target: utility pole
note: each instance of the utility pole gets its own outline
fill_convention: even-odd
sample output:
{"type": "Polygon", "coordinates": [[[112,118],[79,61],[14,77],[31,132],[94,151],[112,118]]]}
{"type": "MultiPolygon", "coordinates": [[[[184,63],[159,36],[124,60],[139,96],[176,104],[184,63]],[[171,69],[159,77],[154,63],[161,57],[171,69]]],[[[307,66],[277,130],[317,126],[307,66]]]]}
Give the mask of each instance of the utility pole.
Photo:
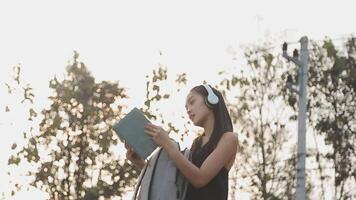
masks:
{"type": "Polygon", "coordinates": [[[309,51],[308,53],[308,38],[305,36],[300,39],[301,47],[301,54],[299,59],[298,51],[295,49],[293,53],[293,57],[290,57],[287,53],[287,43],[283,43],[283,55],[288,61],[292,61],[294,63],[298,66],[298,79],[299,89],[295,88],[292,82],[292,78],[289,76],[287,80],[287,87],[293,92],[298,93],[298,128],[297,165],[297,179],[296,196],[296,200],[306,200],[305,175],[305,170],[306,148],[306,126],[307,92],[308,70],[309,51]]]}

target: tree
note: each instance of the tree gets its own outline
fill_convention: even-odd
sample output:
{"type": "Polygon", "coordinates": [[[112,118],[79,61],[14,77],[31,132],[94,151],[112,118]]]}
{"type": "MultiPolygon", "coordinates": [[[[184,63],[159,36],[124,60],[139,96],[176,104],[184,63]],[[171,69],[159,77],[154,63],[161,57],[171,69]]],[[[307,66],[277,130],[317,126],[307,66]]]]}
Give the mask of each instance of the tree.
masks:
{"type": "MultiPolygon", "coordinates": [[[[21,64],[13,66],[13,75],[10,80],[5,83],[8,95],[8,101],[4,108],[6,117],[8,114],[9,119],[2,119],[1,124],[5,123],[9,126],[7,130],[11,132],[11,127],[16,127],[18,132],[19,127],[27,127],[22,129],[24,137],[30,132],[34,130],[33,121],[38,115],[34,108],[34,99],[35,97],[33,89],[30,84],[26,84],[22,79],[21,69],[21,64]],[[10,117],[16,115],[16,121],[11,121],[12,117],[10,117]],[[24,113],[24,116],[18,116],[18,113],[24,113]]],[[[12,188],[11,195],[14,195],[16,191],[22,190],[22,185],[17,183],[16,184],[16,180],[10,180],[9,184],[12,188]]],[[[13,155],[9,158],[8,163],[9,165],[14,164],[18,165],[21,160],[18,156],[13,155]]],[[[17,151],[19,145],[16,143],[11,144],[11,149],[13,152],[17,151]]],[[[7,175],[12,177],[13,173],[7,170],[7,175]]],[[[6,195],[4,191],[3,196],[4,200],[6,195]]]]}
{"type": "MultiPolygon", "coordinates": [[[[310,64],[308,89],[310,90],[309,97],[308,115],[310,120],[311,126],[314,127],[316,132],[324,137],[325,143],[331,147],[330,151],[324,155],[317,157],[317,161],[323,158],[332,161],[333,175],[331,175],[333,181],[334,195],[334,199],[348,199],[355,198],[356,194],[353,186],[356,184],[356,123],[356,65],[355,61],[356,55],[356,51],[355,38],[351,38],[340,48],[336,48],[331,39],[326,39],[321,46],[314,41],[310,54],[310,64]]],[[[323,180],[327,175],[322,175],[323,180]]],[[[322,166],[327,168],[329,166],[322,166]]]]}
{"type": "Polygon", "coordinates": [[[115,196],[120,196],[124,193],[126,188],[132,186],[134,178],[137,177],[137,170],[125,160],[118,158],[114,152],[112,147],[117,144],[117,138],[111,127],[121,114],[123,107],[120,103],[122,99],[127,98],[125,91],[118,83],[112,83],[105,81],[97,83],[84,64],[78,61],[78,54],[75,53],[73,62],[67,68],[67,74],[62,81],[55,77],[50,82],[50,88],[54,89],[54,94],[49,97],[51,103],[50,107],[42,111],[43,118],[39,126],[39,132],[30,136],[24,135],[27,142],[23,149],[9,159],[9,164],[19,164],[21,158],[25,158],[30,163],[38,167],[36,171],[30,171],[29,175],[35,177],[32,185],[48,193],[51,199],[95,199],[101,196],[108,198],[115,196]]]}
{"type": "MultiPolygon", "coordinates": [[[[278,56],[274,56],[270,51],[260,47],[251,46],[245,50],[245,58],[247,62],[247,66],[237,73],[229,78],[225,78],[219,86],[225,88],[221,90],[225,96],[230,95],[237,94],[234,98],[227,103],[234,123],[238,127],[238,131],[240,138],[240,153],[237,157],[235,168],[235,174],[233,178],[233,189],[248,192],[252,199],[293,199],[295,191],[296,172],[295,148],[288,148],[294,146],[293,141],[289,139],[291,133],[287,126],[289,119],[293,113],[284,103],[281,92],[285,86],[281,77],[284,71],[283,63],[278,56]],[[239,184],[241,188],[236,188],[239,184]]],[[[223,71],[219,74],[226,76],[223,71]]]]}
{"type": "Polygon", "coordinates": [[[186,86],[187,78],[185,73],[177,74],[175,80],[168,79],[168,75],[167,68],[160,64],[157,69],[154,69],[151,75],[146,76],[146,92],[144,105],[141,109],[150,120],[156,121],[159,125],[164,127],[167,132],[174,133],[169,135],[180,139],[180,141],[183,141],[185,136],[187,136],[189,129],[186,125],[191,123],[188,120],[180,111],[182,109],[175,109],[171,107],[166,110],[162,109],[162,103],[168,103],[170,106],[173,102],[170,98],[172,94],[180,91],[182,87],[186,86]],[[184,131],[181,131],[176,124],[168,119],[177,118],[180,116],[181,120],[179,124],[184,127],[184,131]],[[170,86],[167,88],[161,86],[170,86]]]}

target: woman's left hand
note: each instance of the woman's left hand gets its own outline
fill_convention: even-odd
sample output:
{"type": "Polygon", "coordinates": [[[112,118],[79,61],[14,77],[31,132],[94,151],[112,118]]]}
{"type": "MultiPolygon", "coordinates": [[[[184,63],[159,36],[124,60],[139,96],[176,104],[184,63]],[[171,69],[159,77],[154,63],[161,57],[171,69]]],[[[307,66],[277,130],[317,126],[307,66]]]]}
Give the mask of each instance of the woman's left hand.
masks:
{"type": "Polygon", "coordinates": [[[145,126],[145,133],[148,134],[157,145],[163,147],[163,148],[167,148],[171,143],[171,140],[168,135],[168,132],[163,129],[162,127],[151,124],[149,124],[145,126]]]}

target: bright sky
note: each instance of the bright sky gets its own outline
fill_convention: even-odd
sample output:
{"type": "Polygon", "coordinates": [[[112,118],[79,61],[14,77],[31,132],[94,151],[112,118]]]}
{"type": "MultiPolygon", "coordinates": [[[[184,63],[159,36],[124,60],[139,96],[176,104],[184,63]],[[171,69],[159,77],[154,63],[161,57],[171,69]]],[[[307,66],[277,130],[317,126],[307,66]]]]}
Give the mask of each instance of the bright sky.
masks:
{"type": "MultiPolygon", "coordinates": [[[[9,123],[18,117],[16,113],[11,117],[5,114],[4,109],[12,101],[8,97],[4,83],[9,81],[13,66],[21,62],[24,81],[33,85],[38,105],[44,105],[49,94],[48,81],[55,75],[61,76],[65,71],[65,66],[75,50],[79,52],[81,60],[85,62],[92,73],[98,80],[120,81],[124,86],[129,87],[130,106],[141,105],[145,86],[145,75],[150,73],[160,63],[167,66],[169,73],[174,74],[184,72],[188,73],[189,87],[207,80],[213,85],[217,83],[217,72],[224,69],[232,69],[238,65],[232,58],[232,54],[241,55],[240,45],[261,41],[265,36],[282,41],[296,42],[305,34],[311,39],[318,40],[328,36],[335,38],[344,37],[356,32],[356,26],[351,25],[352,19],[356,19],[355,1],[340,0],[336,1],[318,0],[311,1],[303,0],[298,1],[284,0],[259,1],[255,0],[245,1],[156,1],[64,1],[0,1],[0,96],[0,127],[2,131],[0,163],[0,177],[6,177],[7,161],[11,144],[21,138],[21,131],[9,123]]],[[[37,191],[23,191],[11,199],[22,199],[29,195],[38,199],[45,198],[37,191]]],[[[2,192],[7,191],[8,178],[0,178],[0,200],[2,192]]],[[[184,109],[183,101],[180,109],[184,109]]]]}

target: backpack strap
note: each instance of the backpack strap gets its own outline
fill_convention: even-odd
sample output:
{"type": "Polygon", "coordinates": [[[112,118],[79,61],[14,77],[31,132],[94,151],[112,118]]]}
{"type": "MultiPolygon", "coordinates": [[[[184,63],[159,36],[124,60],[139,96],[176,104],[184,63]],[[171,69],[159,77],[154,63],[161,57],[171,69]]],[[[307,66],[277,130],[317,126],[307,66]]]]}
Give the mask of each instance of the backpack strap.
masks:
{"type": "MultiPolygon", "coordinates": [[[[160,156],[163,149],[164,148],[161,148],[158,153],[157,157],[154,164],[151,177],[153,177],[154,177],[158,161],[160,156]]],[[[150,196],[151,194],[151,190],[152,186],[153,178],[150,179],[150,180],[148,192],[148,200],[152,199],[151,198],[150,196]]]]}
{"type": "MultiPolygon", "coordinates": [[[[181,174],[178,168],[176,170],[176,181],[175,183],[177,187],[177,199],[180,200],[184,200],[186,195],[188,186],[188,182],[185,177],[181,174]]],[[[182,151],[181,152],[184,156],[186,158],[190,161],[192,161],[192,157],[190,149],[186,148],[182,151]]]]}
{"type": "Polygon", "coordinates": [[[143,178],[147,170],[149,164],[151,160],[152,159],[149,159],[142,170],[138,178],[138,183],[135,188],[134,194],[132,200],[136,200],[138,191],[141,185],[142,181],[143,178]]]}

